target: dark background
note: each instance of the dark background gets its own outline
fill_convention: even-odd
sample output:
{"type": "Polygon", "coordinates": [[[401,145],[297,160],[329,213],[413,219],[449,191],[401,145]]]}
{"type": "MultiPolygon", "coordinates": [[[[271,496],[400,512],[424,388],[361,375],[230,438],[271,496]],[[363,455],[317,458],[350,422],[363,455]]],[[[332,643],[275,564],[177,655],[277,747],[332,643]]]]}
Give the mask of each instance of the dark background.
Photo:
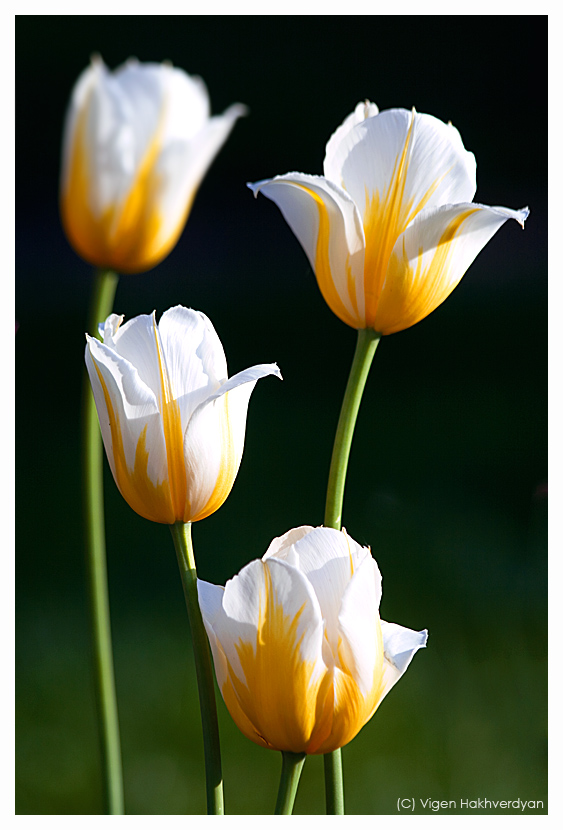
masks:
{"type": "MultiPolygon", "coordinates": [[[[17,540],[16,583],[16,813],[85,814],[102,812],[81,524],[79,414],[86,314],[92,269],[72,252],[57,216],[61,127],[71,87],[95,51],[113,68],[132,55],[148,61],[168,60],[207,81],[214,114],[238,100],[248,105],[251,114],[240,121],[203,182],[183,236],[168,258],[148,274],[121,278],[114,309],[127,317],[180,303],[207,312],[223,341],[231,374],[259,362],[278,361],[285,381],[261,380],[250,402],[245,453],[232,493],[222,509],[193,528],[200,577],[220,584],[265,550],[272,538],[300,524],[321,524],[332,440],[356,336],[324,305],[306,258],[276,206],[263,197],[255,201],[244,183],[294,170],[321,174],[326,140],[360,99],[371,98],[381,109],[406,106],[453,122],[478,161],[478,203],[532,209],[524,232],[512,221],[496,234],[448,300],[428,318],[407,331],[382,339],[361,407],[349,468],[343,522],[354,539],[370,545],[384,577],[383,618],[430,632],[429,644],[359,736],[344,751],[348,813],[395,813],[397,797],[456,799],[546,799],[546,582],[547,578],[546,339],[547,18],[542,16],[432,17],[322,16],[85,16],[16,18],[16,434],[17,540]]],[[[141,814],[195,813],[204,811],[202,751],[187,617],[169,531],[140,518],[123,502],[106,467],[107,546],[117,688],[120,709],[127,812],[141,814]]],[[[232,813],[271,813],[275,802],[280,758],[246,741],[219,702],[227,810],[232,813]]],[[[294,812],[323,812],[322,761],[311,757],[305,767],[294,812]]]]}

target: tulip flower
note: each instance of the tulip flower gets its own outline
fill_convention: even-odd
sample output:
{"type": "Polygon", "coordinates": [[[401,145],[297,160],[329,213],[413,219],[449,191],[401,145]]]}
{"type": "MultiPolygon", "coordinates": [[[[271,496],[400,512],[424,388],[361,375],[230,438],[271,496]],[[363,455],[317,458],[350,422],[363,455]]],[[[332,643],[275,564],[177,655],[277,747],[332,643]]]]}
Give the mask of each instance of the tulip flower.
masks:
{"type": "Polygon", "coordinates": [[[109,464],[120,492],[133,510],[149,520],[167,524],[194,522],[207,517],[221,506],[231,491],[242,456],[249,398],[258,379],[270,374],[281,376],[276,364],[260,364],[228,378],[226,360],[222,345],[210,321],[203,313],[177,306],[164,312],[157,326],[155,315],[140,315],[121,325],[123,318],[112,313],[100,327],[103,342],[87,335],[85,358],[109,464]]]}
{"type": "Polygon", "coordinates": [[[348,743],[370,719],[384,697],[405,671],[415,652],[426,644],[427,631],[417,632],[380,620],[381,576],[369,549],[359,545],[343,531],[327,528],[299,527],[274,540],[261,560],[253,561],[223,587],[198,581],[200,606],[213,653],[217,681],[228,710],[243,734],[259,745],[284,752],[314,754],[329,753],[348,743]]]}
{"type": "Polygon", "coordinates": [[[472,202],[476,189],[476,163],[473,154],[465,150],[458,130],[432,116],[396,108],[378,113],[376,105],[367,101],[359,104],[327,142],[323,177],[293,172],[249,185],[256,196],[260,192],[276,203],[305,251],[326,303],[343,322],[356,329],[372,329],[384,336],[407,328],[426,317],[449,296],[481,249],[509,217],[523,225],[529,211],[486,206],[472,202]]]}
{"type": "Polygon", "coordinates": [[[183,229],[199,184],[237,119],[246,109],[238,104],[229,107],[223,115],[211,118],[208,92],[203,81],[167,64],[140,63],[132,59],[111,74],[100,58],[95,58],[79,78],[73,90],[65,124],[62,160],[61,209],[63,224],[69,240],[80,256],[94,265],[125,273],[134,273],[150,269],[163,259],[175,245],[183,229]]]}

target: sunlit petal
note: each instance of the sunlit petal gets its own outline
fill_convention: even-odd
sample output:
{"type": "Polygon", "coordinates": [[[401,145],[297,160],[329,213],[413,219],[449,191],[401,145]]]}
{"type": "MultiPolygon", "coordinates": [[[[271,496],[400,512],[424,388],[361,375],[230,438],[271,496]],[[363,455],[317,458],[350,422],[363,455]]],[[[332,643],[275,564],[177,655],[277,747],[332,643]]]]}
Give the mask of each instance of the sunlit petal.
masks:
{"type": "Polygon", "coordinates": [[[127,360],[93,338],[88,337],[85,358],[100,422],[100,426],[109,464],[120,492],[133,509],[144,517],[154,521],[173,523],[174,518],[168,479],[168,468],[165,437],[157,399],[152,390],[141,380],[137,371],[127,360]]]}
{"type": "Polygon", "coordinates": [[[349,134],[357,124],[378,114],[378,107],[373,103],[366,100],[357,104],[354,110],[335,131],[327,143],[324,162],[324,177],[343,187],[344,183],[341,174],[343,162],[349,151],[349,134]]]}
{"type": "Polygon", "coordinates": [[[261,192],[276,203],[300,242],[315,273],[321,291],[327,303],[335,314],[350,325],[355,325],[363,315],[363,296],[360,290],[363,278],[364,237],[360,218],[355,204],[343,190],[325,178],[293,173],[255,184],[250,187],[256,195],[261,192]]]}
{"type": "Polygon", "coordinates": [[[282,378],[276,364],[265,364],[250,368],[234,376],[225,383],[194,411],[184,435],[184,452],[186,468],[188,472],[188,488],[185,521],[199,521],[217,510],[224,502],[230,492],[237,474],[243,453],[248,403],[257,380],[270,374],[282,378]]]}
{"type": "Polygon", "coordinates": [[[436,208],[422,212],[396,242],[389,263],[373,324],[377,331],[389,334],[411,326],[428,315],[449,296],[477,255],[498,229],[511,217],[523,225],[528,213],[527,209],[515,211],[504,208],[494,208],[472,203],[436,208]]]}
{"type": "Polygon", "coordinates": [[[415,653],[421,648],[426,646],[428,635],[426,630],[418,632],[408,629],[396,624],[381,621],[381,628],[383,637],[384,657],[384,671],[382,697],[387,694],[404,673],[408,667],[415,653]]]}

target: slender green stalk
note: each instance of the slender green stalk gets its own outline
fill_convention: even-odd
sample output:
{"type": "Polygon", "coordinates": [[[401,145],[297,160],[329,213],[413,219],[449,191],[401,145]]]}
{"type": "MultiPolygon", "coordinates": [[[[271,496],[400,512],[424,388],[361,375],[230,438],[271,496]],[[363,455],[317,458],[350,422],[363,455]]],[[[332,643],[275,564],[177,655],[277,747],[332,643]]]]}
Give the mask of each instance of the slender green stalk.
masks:
{"type": "MultiPolygon", "coordinates": [[[[343,497],[350,450],[356,421],[363,392],[371,364],[381,335],[372,329],[359,329],[356,348],[344,396],[336,432],[328,480],[324,526],[341,529],[343,497]]],[[[327,814],[344,814],[344,797],[341,750],[339,749],[324,756],[326,810],[327,814]]]]}
{"type": "Polygon", "coordinates": [[[371,329],[359,329],[355,352],[343,400],[335,437],[328,482],[324,522],[325,526],[340,529],[342,518],[342,506],[350,449],[359,408],[370,367],[381,335],[371,329]]]}
{"type": "Polygon", "coordinates": [[[182,579],[193,645],[202,722],[206,778],[207,814],[224,815],[223,788],[220,747],[211,654],[198,600],[197,583],[197,576],[191,536],[191,523],[184,523],[180,521],[170,526],[182,579]]]}
{"type": "Polygon", "coordinates": [[[344,815],[345,811],[344,806],[344,793],[342,763],[342,753],[340,748],[323,756],[325,781],[325,794],[326,814],[344,815]]]}
{"type": "Polygon", "coordinates": [[[303,766],[306,758],[306,753],[293,753],[284,751],[282,754],[282,769],[278,794],[275,810],[275,815],[291,815],[303,766]]]}
{"type": "MultiPolygon", "coordinates": [[[[113,663],[107,577],[103,491],[103,449],[95,404],[86,370],[84,371],[82,406],[83,497],[84,501],[85,536],[93,644],[96,693],[107,813],[117,815],[124,814],[121,751],[113,663]]],[[[89,312],[88,333],[97,337],[97,325],[111,313],[118,277],[113,271],[101,270],[96,273],[89,312]]]]}

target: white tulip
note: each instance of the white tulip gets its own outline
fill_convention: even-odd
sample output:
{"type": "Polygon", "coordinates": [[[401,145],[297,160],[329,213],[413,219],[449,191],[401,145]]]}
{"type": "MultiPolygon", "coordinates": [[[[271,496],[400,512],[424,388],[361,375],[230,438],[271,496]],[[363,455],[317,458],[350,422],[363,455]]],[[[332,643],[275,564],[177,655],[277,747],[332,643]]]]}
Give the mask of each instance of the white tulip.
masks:
{"type": "Polygon", "coordinates": [[[383,336],[408,328],[428,315],[449,296],[481,249],[509,217],[517,220],[523,227],[529,209],[514,210],[473,203],[476,186],[476,163],[473,154],[465,150],[458,130],[432,116],[396,108],[379,113],[374,103],[360,103],[327,142],[323,177],[293,172],[249,185],[256,196],[261,192],[276,203],[307,254],[322,294],[332,311],[349,326],[358,329],[371,328],[383,336]]]}
{"type": "Polygon", "coordinates": [[[155,315],[140,315],[121,325],[123,318],[112,313],[100,328],[103,343],[87,335],[85,358],[94,396],[107,457],[118,488],[129,505],[143,517],[159,523],[195,522],[215,512],[229,495],[238,471],[243,451],[248,402],[257,380],[270,374],[282,377],[276,364],[257,365],[228,378],[226,360],[222,345],[210,321],[203,313],[177,306],[165,312],[157,325],[155,315]]]}
{"type": "Polygon", "coordinates": [[[167,64],[143,63],[132,60],[110,73],[100,58],[95,58],[79,78],[72,93],[64,130],[61,184],[61,214],[66,233],[75,250],[90,263],[125,273],[149,270],[170,252],[181,234],[201,180],[239,117],[247,110],[240,104],[233,105],[221,116],[211,117],[208,92],[203,81],[167,64]]]}
{"type": "Polygon", "coordinates": [[[242,732],[255,743],[275,750],[323,755],[347,744],[370,719],[384,697],[405,671],[415,652],[426,644],[427,634],[380,621],[381,575],[369,549],[359,545],[342,530],[306,527],[297,528],[274,540],[261,560],[252,561],[223,588],[198,580],[200,606],[213,653],[217,681],[228,710],[242,732]]]}

